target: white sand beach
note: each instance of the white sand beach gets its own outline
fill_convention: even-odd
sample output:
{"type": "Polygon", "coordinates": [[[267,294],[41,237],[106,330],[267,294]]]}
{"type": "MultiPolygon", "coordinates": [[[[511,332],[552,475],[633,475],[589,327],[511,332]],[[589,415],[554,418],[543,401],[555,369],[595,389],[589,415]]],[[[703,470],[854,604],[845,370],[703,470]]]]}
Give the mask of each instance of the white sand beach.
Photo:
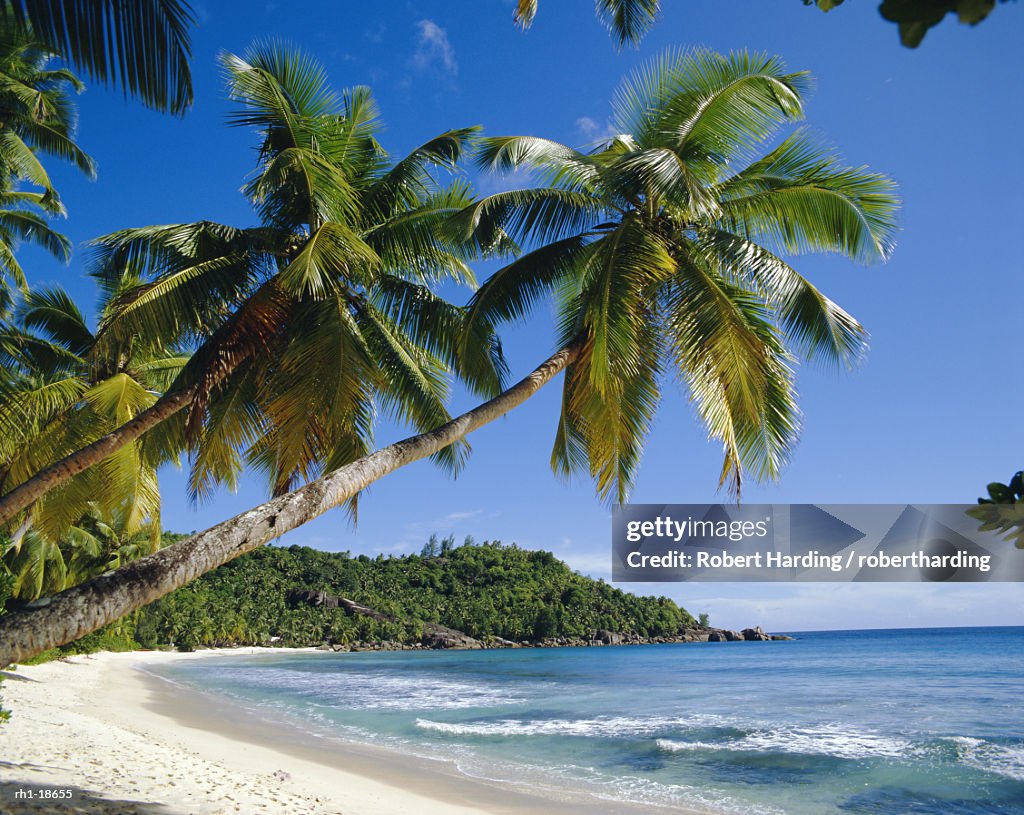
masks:
{"type": "MultiPolygon", "coordinates": [[[[272,726],[227,712],[208,699],[197,699],[134,668],[177,659],[198,659],[215,652],[188,654],[138,652],[81,656],[35,666],[20,666],[6,673],[1,695],[12,719],[0,727],[0,811],[6,815],[49,813],[86,813],[90,815],[221,815],[259,813],[374,815],[452,815],[576,813],[593,812],[592,804],[546,801],[461,776],[432,762],[357,746],[328,750],[276,737],[272,726]],[[70,798],[42,798],[68,789],[70,798]]],[[[235,649],[229,653],[251,653],[253,649],[235,649]]]]}

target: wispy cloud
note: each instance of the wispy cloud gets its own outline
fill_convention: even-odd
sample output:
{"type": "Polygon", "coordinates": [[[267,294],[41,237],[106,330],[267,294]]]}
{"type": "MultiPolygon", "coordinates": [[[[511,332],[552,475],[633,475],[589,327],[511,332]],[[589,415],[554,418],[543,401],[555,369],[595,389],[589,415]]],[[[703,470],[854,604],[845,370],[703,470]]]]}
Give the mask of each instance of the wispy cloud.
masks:
{"type": "Polygon", "coordinates": [[[539,177],[528,168],[519,167],[510,172],[495,172],[483,171],[477,174],[474,179],[474,186],[480,196],[487,196],[519,189],[524,189],[536,186],[539,182],[539,177]]]}
{"type": "Polygon", "coordinates": [[[588,116],[582,116],[577,118],[575,123],[577,132],[583,140],[591,142],[602,141],[607,140],[616,135],[615,130],[610,122],[601,123],[593,118],[588,116]]]}
{"type": "Polygon", "coordinates": [[[362,35],[363,39],[373,44],[379,44],[383,43],[387,32],[387,26],[383,23],[377,23],[376,25],[365,30],[362,35]]]}
{"type": "Polygon", "coordinates": [[[449,513],[445,516],[444,521],[449,522],[455,522],[469,519],[480,516],[483,511],[481,510],[474,510],[472,511],[458,511],[449,513]]]}
{"type": "Polygon", "coordinates": [[[444,73],[450,76],[456,76],[458,72],[458,64],[455,57],[455,53],[448,36],[447,31],[432,20],[426,19],[417,22],[417,48],[413,55],[413,63],[416,68],[423,70],[432,67],[436,67],[444,73]]]}

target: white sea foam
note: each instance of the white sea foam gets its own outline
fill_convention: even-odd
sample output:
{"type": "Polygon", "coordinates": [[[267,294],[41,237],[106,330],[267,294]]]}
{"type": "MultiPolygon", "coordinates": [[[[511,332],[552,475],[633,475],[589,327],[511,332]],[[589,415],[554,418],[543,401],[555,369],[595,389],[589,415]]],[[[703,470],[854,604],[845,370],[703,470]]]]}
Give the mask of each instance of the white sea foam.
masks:
{"type": "Polygon", "coordinates": [[[649,735],[670,730],[725,726],[731,721],[725,717],[698,714],[686,717],[633,717],[615,716],[581,719],[546,719],[532,720],[506,719],[487,721],[451,723],[418,718],[415,725],[420,729],[454,735],[497,736],[535,736],[540,735],[573,736],[597,738],[616,738],[649,735]]]}
{"type": "Polygon", "coordinates": [[[835,725],[825,725],[816,727],[803,727],[787,726],[758,729],[740,738],[713,742],[658,739],[656,743],[660,750],[671,752],[706,750],[814,755],[822,755],[845,759],[886,758],[901,758],[918,751],[914,743],[906,739],[894,736],[884,736],[873,732],[852,730],[835,725]]]}
{"type": "Polygon", "coordinates": [[[955,744],[959,761],[965,765],[981,771],[997,774],[1018,781],[1024,781],[1024,746],[1001,745],[978,738],[964,737],[951,737],[947,739],[955,744]]]}
{"type": "Polygon", "coordinates": [[[278,694],[284,697],[311,699],[326,706],[350,709],[430,710],[498,707],[520,703],[522,699],[497,683],[451,680],[428,674],[411,673],[400,675],[384,672],[312,672],[279,668],[262,667],[257,670],[218,670],[218,682],[278,694]]]}

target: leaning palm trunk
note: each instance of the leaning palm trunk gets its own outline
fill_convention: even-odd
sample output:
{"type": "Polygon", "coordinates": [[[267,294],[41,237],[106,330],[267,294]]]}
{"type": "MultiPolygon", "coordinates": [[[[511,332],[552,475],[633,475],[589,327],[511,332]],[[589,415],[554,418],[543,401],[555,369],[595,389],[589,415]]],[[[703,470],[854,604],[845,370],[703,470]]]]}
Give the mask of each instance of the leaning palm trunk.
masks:
{"type": "MultiPolygon", "coordinates": [[[[151,406],[115,429],[48,466],[0,497],[0,528],[43,496],[106,458],[188,407],[204,407],[204,400],[261,347],[261,343],[254,341],[251,331],[253,325],[259,326],[260,312],[258,306],[251,311],[241,311],[192,356],[192,363],[203,360],[199,382],[174,390],[167,391],[151,406]]],[[[193,420],[202,415],[201,409],[193,414],[193,420]]],[[[261,302],[254,296],[248,305],[261,302]]],[[[272,283],[263,288],[270,292],[272,283]]]]}
{"type": "Polygon", "coordinates": [[[192,402],[198,390],[198,385],[183,390],[166,394],[150,407],[119,427],[86,446],[50,465],[0,498],[0,526],[5,524],[48,492],[111,455],[185,408],[192,402]]]}
{"type": "Polygon", "coordinates": [[[290,531],[327,512],[387,474],[440,451],[521,404],[580,356],[580,343],[573,343],[554,354],[524,379],[491,400],[459,416],[432,431],[405,439],[342,467],[294,491],[274,499],[167,548],[56,595],[45,606],[0,616],[0,666],[22,661],[45,650],[79,638],[163,596],[203,574],[290,531]]]}

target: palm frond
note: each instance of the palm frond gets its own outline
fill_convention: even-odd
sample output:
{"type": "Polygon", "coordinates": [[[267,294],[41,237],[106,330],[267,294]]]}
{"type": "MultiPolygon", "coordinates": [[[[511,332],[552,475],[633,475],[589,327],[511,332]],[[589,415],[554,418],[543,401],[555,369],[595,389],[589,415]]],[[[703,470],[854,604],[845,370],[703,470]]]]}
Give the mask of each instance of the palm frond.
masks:
{"type": "Polygon", "coordinates": [[[698,244],[708,263],[720,266],[738,285],[753,286],[776,312],[789,338],[806,358],[812,359],[820,355],[829,363],[854,367],[867,352],[867,332],[857,320],[828,298],[791,267],[772,253],[755,243],[723,231],[711,231],[700,235],[698,244]]]}
{"type": "Polygon", "coordinates": [[[85,356],[94,345],[94,337],[87,324],[84,315],[68,292],[61,287],[34,289],[25,294],[18,311],[18,321],[28,329],[44,332],[50,340],[60,345],[79,357],[85,356]]]}
{"type": "Polygon", "coordinates": [[[336,288],[343,279],[365,282],[371,281],[379,259],[375,252],[349,227],[341,223],[329,222],[322,225],[309,239],[301,251],[278,276],[279,287],[295,296],[306,295],[316,298],[325,297],[336,288]]]}
{"type": "Polygon", "coordinates": [[[126,3],[115,0],[12,0],[4,6],[4,15],[31,30],[35,36],[85,71],[88,76],[123,88],[156,109],[182,114],[192,103],[192,87],[189,67],[190,45],[188,29],[195,20],[189,5],[181,0],[136,0],[126,3]]]}
{"type": "Polygon", "coordinates": [[[615,37],[620,47],[626,45],[637,45],[653,24],[660,10],[660,0],[597,0],[596,9],[598,17],[615,37]]]}
{"type": "Polygon", "coordinates": [[[896,213],[899,204],[893,181],[882,174],[867,169],[842,166],[833,154],[825,152],[802,132],[797,132],[762,159],[723,183],[720,190],[723,213],[721,221],[724,228],[748,238],[774,241],[789,253],[812,251],[841,253],[861,261],[885,260],[892,250],[897,230],[896,213]]]}

